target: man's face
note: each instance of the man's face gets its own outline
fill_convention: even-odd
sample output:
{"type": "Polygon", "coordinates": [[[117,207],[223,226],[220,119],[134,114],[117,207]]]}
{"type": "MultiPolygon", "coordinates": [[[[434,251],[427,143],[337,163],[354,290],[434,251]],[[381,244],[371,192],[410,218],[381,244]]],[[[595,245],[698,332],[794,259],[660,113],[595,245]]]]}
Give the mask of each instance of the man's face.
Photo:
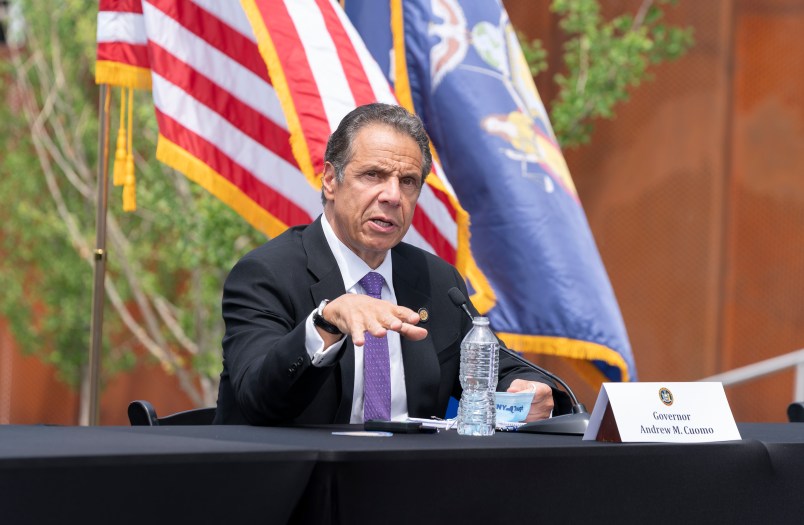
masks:
{"type": "Polygon", "coordinates": [[[334,166],[326,163],[322,183],[327,204],[325,208],[326,215],[337,237],[372,268],[379,266],[388,250],[400,242],[409,228],[421,187],[422,156],[418,146],[413,139],[383,124],[371,124],[359,130],[352,144],[353,157],[344,170],[344,180],[340,183],[336,182],[334,166]]]}

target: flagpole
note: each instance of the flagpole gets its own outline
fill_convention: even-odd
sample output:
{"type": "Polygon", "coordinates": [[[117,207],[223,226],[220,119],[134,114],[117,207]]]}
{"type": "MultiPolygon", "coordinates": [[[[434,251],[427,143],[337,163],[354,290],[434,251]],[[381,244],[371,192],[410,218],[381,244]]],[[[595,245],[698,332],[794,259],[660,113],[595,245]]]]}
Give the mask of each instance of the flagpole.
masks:
{"type": "Polygon", "coordinates": [[[107,84],[101,84],[99,99],[99,153],[97,195],[96,236],[96,247],[94,251],[94,272],[90,347],[89,352],[88,393],[82,388],[80,414],[81,424],[95,426],[99,423],[100,366],[102,349],[102,331],[105,294],[106,246],[106,224],[108,201],[108,175],[109,153],[108,143],[110,119],[111,90],[107,84]]]}

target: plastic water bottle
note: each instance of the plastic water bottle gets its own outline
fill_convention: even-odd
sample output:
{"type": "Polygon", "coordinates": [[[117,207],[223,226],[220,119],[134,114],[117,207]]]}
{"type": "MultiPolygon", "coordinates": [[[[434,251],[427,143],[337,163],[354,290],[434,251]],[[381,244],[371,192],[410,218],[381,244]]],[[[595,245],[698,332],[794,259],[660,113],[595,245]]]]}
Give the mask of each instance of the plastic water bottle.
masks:
{"type": "Polygon", "coordinates": [[[465,337],[461,344],[459,380],[463,388],[458,411],[458,433],[462,435],[487,436],[494,434],[496,415],[494,394],[497,386],[499,363],[499,344],[489,326],[489,318],[476,316],[473,320],[473,327],[465,337]]]}

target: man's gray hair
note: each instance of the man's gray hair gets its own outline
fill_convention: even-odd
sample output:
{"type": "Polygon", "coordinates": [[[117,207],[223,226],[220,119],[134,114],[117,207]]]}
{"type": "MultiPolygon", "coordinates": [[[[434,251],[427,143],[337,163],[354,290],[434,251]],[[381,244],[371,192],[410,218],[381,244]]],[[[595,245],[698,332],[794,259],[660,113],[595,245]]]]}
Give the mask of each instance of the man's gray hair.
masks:
{"type": "MultiPolygon", "coordinates": [[[[391,127],[400,133],[410,137],[416,142],[422,154],[422,184],[431,168],[432,160],[429,145],[429,141],[422,122],[418,117],[400,106],[381,103],[373,103],[357,107],[346,115],[329,138],[325,153],[324,160],[333,165],[337,183],[343,182],[345,168],[352,159],[354,138],[361,129],[371,124],[383,124],[391,127]]],[[[322,203],[327,204],[322,187],[322,203]]]]}

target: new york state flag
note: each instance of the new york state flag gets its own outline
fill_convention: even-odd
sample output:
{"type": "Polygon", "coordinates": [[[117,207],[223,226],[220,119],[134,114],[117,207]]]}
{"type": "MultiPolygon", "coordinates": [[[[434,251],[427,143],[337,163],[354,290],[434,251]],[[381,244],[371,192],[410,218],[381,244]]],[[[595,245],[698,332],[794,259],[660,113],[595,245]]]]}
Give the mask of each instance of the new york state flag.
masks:
{"type": "Polygon", "coordinates": [[[570,175],[507,14],[498,0],[345,0],[345,10],[394,87],[398,100],[422,117],[448,179],[471,220],[471,250],[480,272],[467,275],[476,307],[489,317],[493,328],[509,347],[521,351],[562,356],[574,359],[583,374],[594,381],[636,381],[637,375],[631,348],[619,308],[570,175]]]}

